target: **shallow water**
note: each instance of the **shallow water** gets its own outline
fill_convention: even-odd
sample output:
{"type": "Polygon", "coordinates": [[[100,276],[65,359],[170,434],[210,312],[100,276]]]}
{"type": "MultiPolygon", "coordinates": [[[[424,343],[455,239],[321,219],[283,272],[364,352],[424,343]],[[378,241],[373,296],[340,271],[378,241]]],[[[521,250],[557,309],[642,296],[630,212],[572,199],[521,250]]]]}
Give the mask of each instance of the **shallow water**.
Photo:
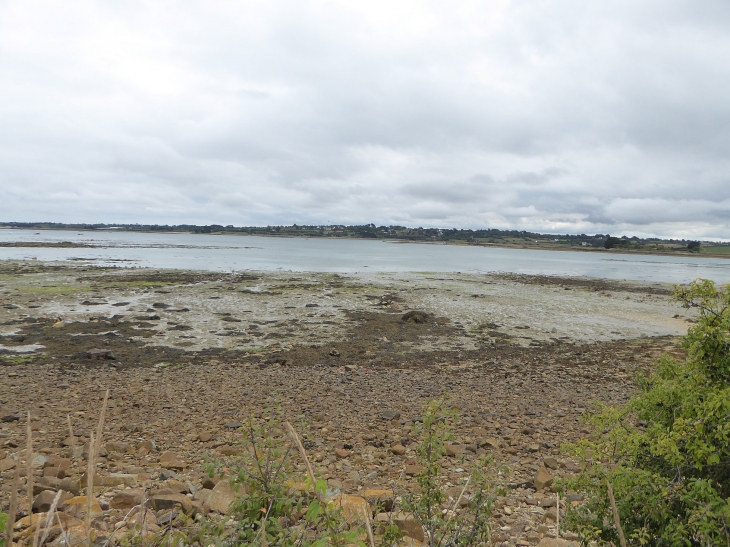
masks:
{"type": "Polygon", "coordinates": [[[730,260],[689,256],[662,256],[610,253],[493,248],[434,244],[415,244],[383,241],[313,238],[290,238],[226,235],[75,231],[1,229],[0,241],[32,241],[55,242],[66,241],[94,245],[98,248],[0,248],[0,259],[56,261],[66,260],[87,261],[91,264],[218,271],[263,270],[317,271],[326,272],[501,272],[563,276],[584,276],[609,279],[654,282],[685,283],[699,277],[710,279],[720,283],[730,282],[730,260]]]}

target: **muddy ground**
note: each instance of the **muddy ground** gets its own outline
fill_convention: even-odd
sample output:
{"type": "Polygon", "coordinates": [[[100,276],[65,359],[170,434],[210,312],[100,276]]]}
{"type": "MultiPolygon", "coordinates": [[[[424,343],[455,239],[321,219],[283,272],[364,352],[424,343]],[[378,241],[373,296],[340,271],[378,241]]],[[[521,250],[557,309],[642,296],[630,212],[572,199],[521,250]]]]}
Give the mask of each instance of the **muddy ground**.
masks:
{"type": "MultiPolygon", "coordinates": [[[[81,443],[94,428],[104,389],[112,390],[105,439],[133,444],[153,440],[157,451],[103,457],[99,472],[135,474],[143,487],[152,488],[169,479],[158,455],[171,449],[187,464],[176,475],[200,489],[204,459],[219,456],[221,447],[241,440],[241,432],[231,425],[244,424],[273,403],[289,418],[300,420],[319,473],[335,488],[355,494],[370,486],[393,487],[415,453],[411,428],[425,401],[445,395],[461,416],[455,432],[461,456],[444,460],[444,484],[460,485],[479,456],[490,451],[498,464],[507,466],[503,479],[514,486],[495,515],[496,539],[508,545],[535,543],[556,530],[534,501],[551,495],[549,489],[534,491],[535,473],[548,456],[560,461],[554,476],[570,475],[576,468],[559,447],[588,434],[579,418],[597,400],[612,404],[626,401],[634,389],[633,378],[664,351],[682,356],[676,344],[692,319],[670,299],[671,286],[511,275],[446,275],[429,273],[353,275],[249,272],[234,274],[124,269],[92,269],[64,264],[4,262],[0,268],[0,415],[0,469],[3,479],[0,505],[7,506],[12,461],[23,458],[24,426],[18,418],[31,409],[37,434],[35,450],[51,455],[63,455],[69,414],[81,443]],[[406,454],[396,455],[389,449],[394,443],[406,446],[406,454]],[[400,414],[394,420],[384,419],[386,409],[400,414]]],[[[121,487],[102,488],[102,498],[113,496],[121,487]]],[[[115,523],[112,509],[104,515],[107,528],[115,523]]],[[[72,469],[82,472],[81,460],[72,469]]],[[[402,488],[412,487],[407,476],[402,488]]]]}

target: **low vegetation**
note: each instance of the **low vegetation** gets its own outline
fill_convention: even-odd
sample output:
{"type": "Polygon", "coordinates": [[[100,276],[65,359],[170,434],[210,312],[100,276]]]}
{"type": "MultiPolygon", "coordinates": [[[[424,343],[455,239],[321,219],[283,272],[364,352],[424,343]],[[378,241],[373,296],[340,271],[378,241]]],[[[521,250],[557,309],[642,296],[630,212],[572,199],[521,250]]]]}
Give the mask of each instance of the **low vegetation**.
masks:
{"type": "Polygon", "coordinates": [[[641,392],[622,408],[604,407],[588,418],[595,431],[595,440],[587,440],[570,448],[585,460],[584,472],[568,486],[592,493],[589,500],[570,514],[569,521],[587,540],[620,543],[620,526],[629,544],[653,546],[705,546],[730,545],[730,291],[728,286],[718,287],[709,281],[699,280],[685,288],[678,288],[675,297],[686,307],[698,310],[698,321],[690,329],[683,343],[689,357],[684,361],[662,357],[654,374],[640,379],[641,392]],[[616,499],[616,516],[608,496],[611,486],[616,499]]]}

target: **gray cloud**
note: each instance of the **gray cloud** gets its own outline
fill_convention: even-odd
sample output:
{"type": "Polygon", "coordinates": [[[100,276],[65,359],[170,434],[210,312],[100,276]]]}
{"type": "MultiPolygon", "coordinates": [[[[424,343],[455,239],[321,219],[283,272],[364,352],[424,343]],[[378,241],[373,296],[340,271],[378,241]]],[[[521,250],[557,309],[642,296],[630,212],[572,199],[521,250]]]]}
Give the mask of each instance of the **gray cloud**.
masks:
{"type": "Polygon", "coordinates": [[[23,220],[250,224],[326,222],[510,228],[545,231],[730,238],[730,5],[725,2],[665,1],[578,3],[562,0],[481,4],[409,1],[354,3],[271,2],[241,4],[188,2],[172,5],[140,2],[53,5],[32,0],[0,6],[0,219],[23,220]]]}

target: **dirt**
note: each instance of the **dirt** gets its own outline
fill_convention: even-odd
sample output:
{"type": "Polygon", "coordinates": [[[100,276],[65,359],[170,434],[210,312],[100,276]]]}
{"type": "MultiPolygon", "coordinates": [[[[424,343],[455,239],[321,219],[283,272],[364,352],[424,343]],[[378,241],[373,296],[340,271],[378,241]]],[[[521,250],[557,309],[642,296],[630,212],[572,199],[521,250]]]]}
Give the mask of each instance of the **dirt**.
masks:
{"type": "MultiPolygon", "coordinates": [[[[224,274],[152,270],[94,269],[58,264],[2,263],[0,275],[0,416],[19,416],[32,411],[38,451],[63,455],[62,440],[68,436],[67,414],[81,443],[94,430],[104,390],[112,392],[104,439],[133,443],[152,440],[158,450],[101,459],[99,473],[134,472],[143,488],[152,489],[166,480],[159,457],[164,450],[172,450],[188,463],[175,475],[200,488],[205,458],[220,458],[219,447],[242,441],[242,432],[226,426],[262,416],[268,406],[298,423],[320,475],[334,487],[354,494],[371,485],[394,487],[415,447],[411,427],[427,401],[443,395],[460,414],[454,441],[464,446],[478,446],[477,439],[496,438],[500,448],[483,448],[444,461],[444,486],[462,484],[480,453],[491,452],[497,465],[508,466],[502,478],[514,487],[499,502],[515,510],[495,515],[496,539],[507,545],[535,533],[543,518],[527,500],[552,495],[531,487],[536,471],[545,457],[554,456],[562,463],[553,476],[571,475],[575,467],[560,447],[587,434],[580,416],[598,400],[610,404],[624,403],[635,390],[634,375],[650,370],[654,359],[666,351],[681,358],[677,337],[685,332],[691,316],[665,295],[669,287],[586,280],[516,276],[411,274],[359,275],[268,273],[224,274]],[[408,452],[401,458],[389,452],[392,443],[404,443],[408,452]],[[402,416],[390,422],[382,419],[383,410],[397,410],[402,416]],[[333,454],[351,446],[345,459],[333,454]]],[[[0,456],[23,458],[24,426],[21,419],[0,424],[0,456]]],[[[10,470],[6,470],[0,493],[0,508],[8,507],[10,470]]],[[[103,518],[110,527],[121,517],[111,509],[103,518]]],[[[109,499],[120,488],[101,488],[101,499],[109,499]]],[[[72,470],[80,476],[84,467],[81,459],[72,470]]],[[[408,479],[399,488],[413,487],[408,479]]]]}

